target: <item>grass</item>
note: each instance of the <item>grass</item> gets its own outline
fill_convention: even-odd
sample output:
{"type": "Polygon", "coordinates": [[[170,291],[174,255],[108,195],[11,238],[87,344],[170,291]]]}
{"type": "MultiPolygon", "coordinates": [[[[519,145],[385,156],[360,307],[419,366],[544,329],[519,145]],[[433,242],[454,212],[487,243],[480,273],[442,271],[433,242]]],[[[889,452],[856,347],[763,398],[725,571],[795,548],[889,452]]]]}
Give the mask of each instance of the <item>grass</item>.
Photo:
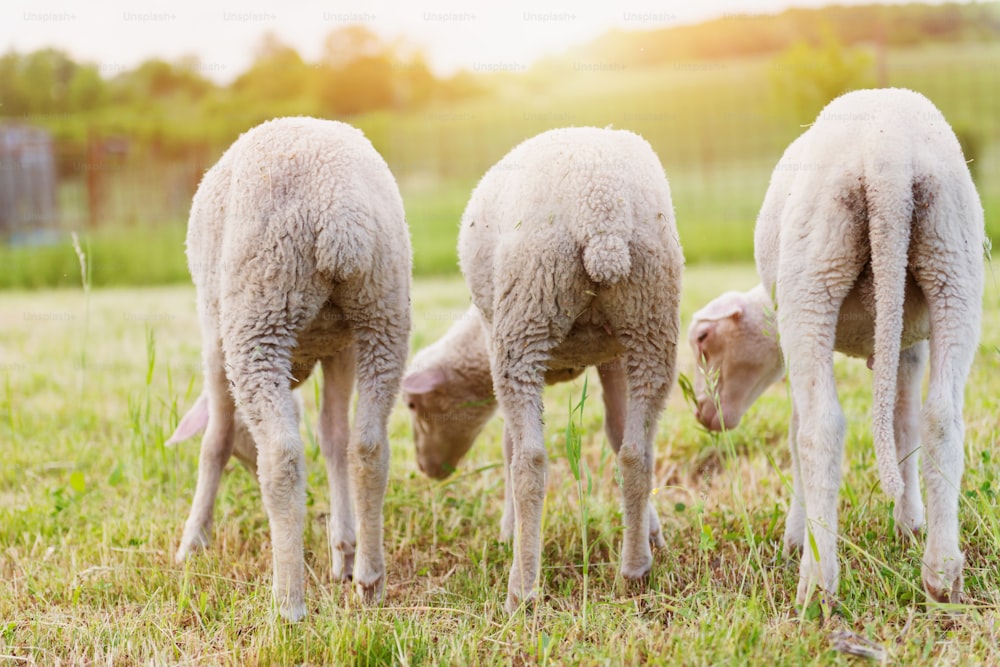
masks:
{"type": "MultiPolygon", "coordinates": [[[[324,469],[315,436],[315,386],[305,387],[308,517],[305,536],[308,617],[297,626],[281,622],[271,605],[267,520],[255,482],[234,462],[221,483],[213,548],[182,566],[172,560],[193,495],[199,449],[195,441],[168,449],[161,445],[200,390],[199,347],[192,288],[185,286],[133,289],[92,288],[86,300],[81,288],[7,293],[0,304],[0,452],[0,662],[7,664],[348,664],[352,665],[697,664],[856,664],[856,659],[833,649],[835,632],[873,640],[899,665],[996,664],[1000,659],[996,623],[1000,605],[1000,516],[995,457],[1000,368],[1000,289],[988,278],[982,347],[966,395],[966,467],[961,514],[968,605],[954,616],[925,603],[919,581],[921,546],[895,540],[889,503],[878,488],[869,430],[870,374],[861,360],[837,360],[840,395],[849,422],[840,508],[842,533],[840,607],[831,617],[793,610],[797,565],[782,558],[780,543],[790,487],[785,436],[789,409],[784,385],[771,388],[726,440],[713,439],[699,429],[675,387],[656,438],[655,503],[668,547],[656,552],[647,588],[630,590],[616,573],[622,528],[614,457],[604,440],[599,399],[581,399],[584,379],[546,390],[546,428],[551,462],[543,531],[542,600],[535,608],[509,619],[502,609],[512,549],[497,540],[502,505],[501,422],[492,420],[456,474],[441,483],[425,479],[415,465],[406,410],[400,405],[391,418],[392,466],[386,509],[387,598],[381,608],[363,608],[346,587],[332,582],[324,518],[329,508],[324,469]],[[567,423],[580,436],[579,465],[594,483],[581,494],[566,448],[567,423]]],[[[468,294],[458,278],[417,279],[413,288],[415,348],[435,339],[466,306],[468,294]]],[[[693,311],[722,289],[750,287],[755,277],[750,265],[701,265],[687,269],[682,313],[685,327],[693,311]]],[[[694,361],[684,345],[680,368],[690,374],[694,361]]]]}
{"type": "MultiPolygon", "coordinates": [[[[96,287],[129,285],[138,286],[191,283],[184,251],[185,225],[178,222],[153,225],[117,226],[85,231],[78,233],[80,246],[88,258],[91,284],[96,287]]],[[[59,232],[50,242],[40,245],[0,245],[0,289],[36,289],[52,287],[71,287],[80,285],[80,265],[71,232],[59,232]]]]}

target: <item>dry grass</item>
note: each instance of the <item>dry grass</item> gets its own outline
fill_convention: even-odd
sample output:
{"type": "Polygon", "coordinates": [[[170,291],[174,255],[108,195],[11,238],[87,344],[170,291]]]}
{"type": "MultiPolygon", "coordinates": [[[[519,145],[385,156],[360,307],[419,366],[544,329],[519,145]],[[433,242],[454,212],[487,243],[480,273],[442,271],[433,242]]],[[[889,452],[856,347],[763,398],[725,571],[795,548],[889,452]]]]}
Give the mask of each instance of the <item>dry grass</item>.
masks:
{"type": "MultiPolygon", "coordinates": [[[[657,553],[648,586],[631,590],[616,576],[621,526],[614,458],[603,441],[596,375],[582,417],[582,455],[596,482],[587,503],[589,564],[586,621],[582,613],[583,554],[579,525],[580,501],[562,443],[571,404],[579,401],[582,381],[550,389],[545,396],[551,459],[543,541],[542,602],[511,619],[502,612],[511,548],[497,540],[502,501],[500,419],[491,422],[457,475],[439,484],[420,476],[413,460],[405,408],[394,413],[392,473],[386,504],[387,597],[382,608],[363,608],[332,578],[323,519],[328,508],[323,468],[314,434],[315,384],[304,389],[309,422],[305,427],[310,493],[306,534],[309,617],[289,626],[271,609],[267,521],[254,480],[235,464],[224,478],[217,505],[215,542],[210,550],[179,567],[172,559],[195,485],[197,444],[166,450],[161,443],[200,390],[198,336],[191,288],[91,291],[88,305],[80,290],[4,294],[0,314],[0,581],[0,664],[408,664],[855,664],[850,650],[904,664],[996,664],[1000,659],[996,625],[1000,602],[1000,515],[996,510],[994,448],[998,432],[1000,289],[989,283],[982,349],[967,394],[966,474],[961,514],[968,604],[953,614],[925,603],[919,582],[920,546],[895,540],[889,504],[878,488],[867,426],[870,376],[862,361],[838,360],[842,400],[849,422],[842,503],[842,578],[839,609],[825,620],[817,609],[793,610],[796,564],[781,558],[780,541],[789,493],[785,439],[788,409],[784,385],[769,391],[730,438],[714,440],[698,429],[676,388],[658,431],[655,500],[669,546],[657,553]]],[[[459,279],[416,282],[414,347],[430,342],[464,309],[468,296],[459,279]]],[[[752,266],[690,268],[685,277],[684,317],[722,289],[747,287],[755,281],[752,266]]],[[[693,363],[685,346],[680,365],[689,374],[693,363]]]]}

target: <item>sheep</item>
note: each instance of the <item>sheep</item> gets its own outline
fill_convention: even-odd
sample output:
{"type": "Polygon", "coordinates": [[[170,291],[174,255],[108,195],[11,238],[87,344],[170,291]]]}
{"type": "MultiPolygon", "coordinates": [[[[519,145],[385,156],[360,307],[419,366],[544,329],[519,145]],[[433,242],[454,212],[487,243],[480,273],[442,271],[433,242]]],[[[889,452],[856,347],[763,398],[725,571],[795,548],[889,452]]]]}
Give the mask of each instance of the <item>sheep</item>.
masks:
{"type": "Polygon", "coordinates": [[[282,617],[295,622],[306,614],[304,595],[303,524],[305,508],[305,475],[298,406],[291,391],[306,380],[318,362],[324,375],[318,430],[327,470],[331,505],[329,536],[335,578],[353,579],[357,593],[366,601],[379,601],[384,594],[383,507],[389,464],[387,420],[398,393],[409,345],[411,249],[400,194],[387,165],[360,131],[344,123],[301,117],[267,121],[243,134],[205,175],[193,199],[186,242],[189,265],[194,282],[203,341],[204,393],[181,423],[172,443],[205,428],[195,496],[176,557],[179,562],[208,544],[215,498],[222,469],[234,450],[256,472],[269,520],[273,553],[273,593],[282,617]],[[347,415],[356,378],[358,399],[352,436],[347,415]]]}
{"type": "Polygon", "coordinates": [[[802,553],[796,603],[803,606],[816,585],[833,597],[838,589],[837,506],[845,421],[834,386],[833,351],[867,359],[873,374],[872,433],[882,490],[893,499],[896,527],[903,535],[919,532],[925,521],[917,474],[921,440],[924,444],[922,472],[927,496],[927,541],[922,570],[923,587],[933,601],[960,600],[964,557],[959,547],[957,513],[963,462],[963,392],[980,336],[984,230],[983,210],[955,135],[938,109],[922,95],[900,88],[849,92],[828,104],[814,124],[788,147],[772,176],[755,229],[755,257],[761,284],[746,293],[727,292],[694,315],[688,340],[702,366],[696,377],[697,417],[709,429],[733,428],[756,398],[787,371],[793,401],[789,435],[793,470],[793,495],[784,533],[785,551],[802,553]],[[920,427],[921,376],[929,355],[930,379],[920,427]]]}
{"type": "Polygon", "coordinates": [[[659,521],[650,500],[653,470],[653,438],[675,373],[683,256],[675,226],[669,186],[658,158],[645,140],[627,131],[590,128],[565,128],[548,131],[519,144],[488,171],[472,194],[461,221],[459,240],[460,265],[472,294],[473,307],[437,342],[416,355],[403,382],[403,395],[411,411],[419,466],[432,477],[444,477],[452,470],[496,408],[494,393],[504,417],[505,506],[500,535],[515,542],[505,607],[509,613],[535,597],[547,461],[542,424],[542,385],[574,378],[588,366],[596,365],[604,390],[607,432],[621,469],[625,528],[620,571],[627,580],[642,580],[652,568],[651,546],[664,546],[659,521]]]}

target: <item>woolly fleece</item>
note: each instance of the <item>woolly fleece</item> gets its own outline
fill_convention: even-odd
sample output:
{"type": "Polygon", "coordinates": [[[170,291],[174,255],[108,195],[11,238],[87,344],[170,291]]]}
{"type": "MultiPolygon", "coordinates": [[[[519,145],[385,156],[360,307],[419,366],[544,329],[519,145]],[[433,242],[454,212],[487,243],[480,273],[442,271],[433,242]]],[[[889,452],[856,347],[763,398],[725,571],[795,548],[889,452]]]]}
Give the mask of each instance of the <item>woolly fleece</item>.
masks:
{"type": "Polygon", "coordinates": [[[523,142],[492,167],[474,190],[462,219],[459,241],[460,264],[472,294],[473,307],[440,341],[417,354],[402,389],[412,412],[420,466],[434,477],[449,474],[495,409],[494,392],[503,413],[507,487],[502,534],[515,540],[506,607],[511,613],[522,601],[534,598],[539,563],[541,519],[547,460],[541,419],[543,384],[574,378],[587,366],[597,366],[604,389],[607,431],[622,472],[624,535],[620,570],[628,580],[645,577],[653,562],[649,543],[662,544],[658,519],[649,502],[653,468],[653,436],[675,373],[683,257],[675,226],[669,187],[658,159],[647,142],[629,131],[588,128],[568,128],[549,131],[523,142]]]}
{"type": "MultiPolygon", "coordinates": [[[[331,498],[330,541],[336,577],[352,579],[364,600],[381,599],[385,572],[382,539],[382,507],[388,472],[387,420],[398,390],[408,348],[411,251],[400,195],[388,167],[361,132],[343,123],[309,118],[285,118],[268,121],[243,134],[205,175],[193,200],[187,237],[187,253],[197,299],[202,335],[206,402],[195,406],[172,440],[181,439],[206,420],[196,493],[177,556],[179,561],[208,544],[214,501],[222,469],[234,448],[234,435],[245,429],[256,445],[256,468],[271,529],[274,569],[273,591],[282,615],[294,621],[305,615],[303,543],[305,500],[304,454],[292,389],[304,381],[318,362],[323,368],[324,382],[319,424],[320,443],[326,461],[331,498]],[[358,397],[353,437],[348,426],[348,408],[356,376],[358,397]]],[[[245,435],[237,450],[247,449],[245,435]]]]}
{"type": "Polygon", "coordinates": [[[963,391],[979,339],[983,282],[984,213],[957,139],[944,117],[925,96],[901,88],[849,92],[830,103],[807,131],[789,146],[774,172],[755,229],[755,256],[762,285],[746,294],[728,293],[696,314],[688,336],[697,358],[704,358],[708,367],[698,374],[699,420],[716,429],[721,422],[704,375],[713,376],[726,427],[733,427],[755,398],[787,368],[793,399],[790,439],[795,491],[784,535],[787,550],[801,550],[810,532],[817,547],[802,550],[797,601],[802,605],[815,584],[835,595],[840,574],[836,554],[837,501],[845,424],[836,392],[832,357],[834,350],[868,359],[873,372],[873,439],[883,490],[895,500],[896,527],[903,532],[918,531],[925,518],[917,477],[918,455],[922,455],[927,504],[927,547],[923,562],[923,585],[933,599],[956,602],[961,594],[963,556],[958,546],[958,497],[963,467],[963,391]],[[929,353],[931,372],[920,432],[920,379],[929,353]],[[769,295],[777,305],[776,330],[769,295]],[[759,330],[762,322],[770,322],[769,335],[759,330]]]}

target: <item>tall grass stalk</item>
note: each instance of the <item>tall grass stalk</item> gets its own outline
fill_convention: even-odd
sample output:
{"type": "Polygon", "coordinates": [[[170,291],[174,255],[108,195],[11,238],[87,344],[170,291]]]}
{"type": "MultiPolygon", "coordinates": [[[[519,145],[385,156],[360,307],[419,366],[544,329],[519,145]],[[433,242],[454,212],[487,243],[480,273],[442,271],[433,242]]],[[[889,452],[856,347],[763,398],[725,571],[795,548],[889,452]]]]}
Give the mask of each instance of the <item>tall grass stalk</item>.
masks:
{"type": "Polygon", "coordinates": [[[80,356],[79,392],[82,398],[84,394],[87,371],[87,338],[89,326],[91,272],[90,265],[87,261],[87,255],[83,250],[76,232],[72,232],[72,239],[73,246],[79,262],[82,286],[84,294],[84,322],[80,356]]]}
{"type": "Polygon", "coordinates": [[[579,526],[583,561],[582,565],[583,587],[582,591],[581,618],[582,629],[586,629],[588,613],[588,595],[590,552],[587,533],[588,516],[588,501],[593,489],[592,477],[589,469],[582,457],[583,412],[587,397],[587,379],[585,374],[581,394],[578,402],[574,405],[569,397],[569,411],[565,433],[565,447],[572,474],[576,484],[579,506],[579,526]],[[584,476],[586,480],[586,490],[584,486],[584,476]]]}

